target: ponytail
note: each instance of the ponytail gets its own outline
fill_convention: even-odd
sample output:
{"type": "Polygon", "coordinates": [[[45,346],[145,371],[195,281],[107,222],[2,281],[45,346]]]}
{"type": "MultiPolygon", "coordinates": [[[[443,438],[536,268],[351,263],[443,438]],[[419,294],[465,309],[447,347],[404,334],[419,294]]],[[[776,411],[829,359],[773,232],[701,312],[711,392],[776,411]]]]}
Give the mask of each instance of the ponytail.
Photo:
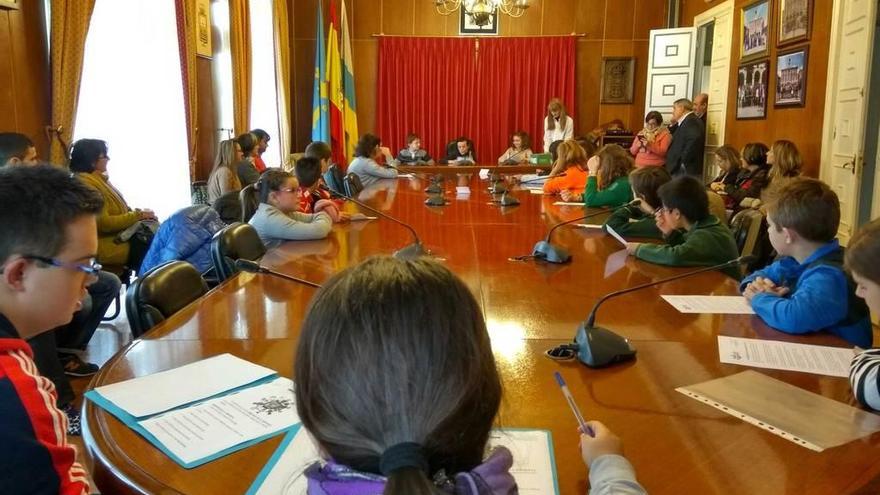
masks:
{"type": "Polygon", "coordinates": [[[428,478],[426,472],[414,467],[399,468],[387,476],[387,482],[383,494],[386,495],[438,495],[443,493],[436,488],[428,478]]]}
{"type": "Polygon", "coordinates": [[[428,478],[429,464],[425,456],[423,447],[419,444],[414,442],[404,442],[391,446],[382,453],[379,463],[380,472],[387,477],[386,487],[383,493],[387,495],[399,494],[429,495],[440,493],[428,478]]]}

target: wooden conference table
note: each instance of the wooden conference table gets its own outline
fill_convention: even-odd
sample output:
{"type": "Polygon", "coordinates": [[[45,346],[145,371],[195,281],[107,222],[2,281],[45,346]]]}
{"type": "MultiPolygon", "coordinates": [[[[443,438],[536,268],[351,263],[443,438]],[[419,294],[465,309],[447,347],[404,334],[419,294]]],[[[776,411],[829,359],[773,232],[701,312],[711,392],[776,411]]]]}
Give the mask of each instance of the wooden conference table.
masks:
{"type": "MultiPolygon", "coordinates": [[[[874,490],[880,473],[880,434],[817,454],[677,393],[674,388],[744,371],[743,367],[718,363],[716,335],[844,345],[831,336],[791,337],[768,328],[755,317],[734,315],[685,315],[661,300],[660,294],[735,294],[737,284],[718,273],[706,273],[608,301],[598,313],[597,322],[629,338],[638,350],[636,361],[597,371],[574,362],[557,363],[541,355],[547,348],[570,339],[596,299],[603,293],[682,272],[629,259],[618,270],[606,269],[606,259],[621,246],[600,231],[565,227],[557,230],[554,240],[572,250],[573,262],[560,266],[508,259],[528,253],[553,223],[583,215],[580,207],[553,206],[553,199],[518,191],[521,205],[504,209],[490,205],[484,184],[473,179],[471,196],[459,198],[449,191],[447,207],[425,207],[424,181],[395,179],[366,190],[361,199],[412,224],[430,249],[468,284],[483,308],[505,391],[498,422],[501,426],[551,429],[561,494],[587,493],[587,471],[580,458],[575,421],[553,379],[553,371],[561,370],[586,417],[603,421],[619,435],[643,485],[653,494],[781,494],[824,494],[874,490]]],[[[291,376],[300,323],[314,289],[264,275],[238,274],[118,353],[94,378],[94,387],[176,367],[226,351],[291,376]]],[[[87,401],[84,416],[84,434],[98,485],[106,493],[244,493],[280,442],[280,436],[191,470],[182,468],[112,416],[87,401]]],[[[374,254],[387,254],[411,242],[408,232],[395,223],[382,220],[337,226],[327,240],[289,243],[267,253],[263,263],[319,283],[340,270],[374,254]]],[[[761,370],[768,375],[845,403],[854,403],[846,379],[800,373],[761,370]]]]}

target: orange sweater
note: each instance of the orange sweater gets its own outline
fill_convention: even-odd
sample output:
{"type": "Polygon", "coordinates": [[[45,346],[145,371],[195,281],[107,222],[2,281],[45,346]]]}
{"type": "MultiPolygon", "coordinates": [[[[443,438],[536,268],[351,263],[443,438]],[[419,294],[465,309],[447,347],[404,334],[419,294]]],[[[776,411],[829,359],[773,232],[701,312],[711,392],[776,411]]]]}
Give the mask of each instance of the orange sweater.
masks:
{"type": "Polygon", "coordinates": [[[568,190],[576,194],[582,194],[585,190],[588,175],[588,171],[584,170],[577,166],[572,166],[565,170],[566,175],[561,177],[556,177],[549,179],[544,183],[543,190],[544,194],[557,194],[564,190],[568,190]]]}

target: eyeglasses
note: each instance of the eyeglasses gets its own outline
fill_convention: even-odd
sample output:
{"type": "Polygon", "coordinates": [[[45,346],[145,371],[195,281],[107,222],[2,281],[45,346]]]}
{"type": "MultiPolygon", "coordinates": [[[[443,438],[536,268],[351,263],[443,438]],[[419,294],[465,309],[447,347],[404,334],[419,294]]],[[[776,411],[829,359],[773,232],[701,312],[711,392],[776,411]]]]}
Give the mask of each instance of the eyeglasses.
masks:
{"type": "Polygon", "coordinates": [[[298,191],[298,189],[287,188],[285,189],[279,189],[278,192],[283,192],[290,193],[298,191]]]}
{"type": "Polygon", "coordinates": [[[23,258],[26,259],[33,260],[46,265],[86,273],[90,282],[97,281],[99,272],[101,271],[102,267],[94,258],[90,259],[87,264],[61,261],[57,259],[33,255],[24,255],[23,258]]]}

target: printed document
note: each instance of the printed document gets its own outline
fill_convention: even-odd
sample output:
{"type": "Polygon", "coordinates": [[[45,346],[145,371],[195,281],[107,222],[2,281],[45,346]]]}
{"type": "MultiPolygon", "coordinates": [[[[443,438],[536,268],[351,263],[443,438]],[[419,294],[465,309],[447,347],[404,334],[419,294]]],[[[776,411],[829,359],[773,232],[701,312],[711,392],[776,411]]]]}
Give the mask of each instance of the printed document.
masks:
{"type": "Polygon", "coordinates": [[[765,340],[718,336],[720,362],[762,368],[795,371],[839,377],[848,377],[849,368],[853,355],[853,349],[765,340]]]}
{"type": "Polygon", "coordinates": [[[661,297],[682,313],[721,314],[754,314],[753,310],[746,299],[741,296],[713,296],[691,295],[662,295],[661,297]]]}

